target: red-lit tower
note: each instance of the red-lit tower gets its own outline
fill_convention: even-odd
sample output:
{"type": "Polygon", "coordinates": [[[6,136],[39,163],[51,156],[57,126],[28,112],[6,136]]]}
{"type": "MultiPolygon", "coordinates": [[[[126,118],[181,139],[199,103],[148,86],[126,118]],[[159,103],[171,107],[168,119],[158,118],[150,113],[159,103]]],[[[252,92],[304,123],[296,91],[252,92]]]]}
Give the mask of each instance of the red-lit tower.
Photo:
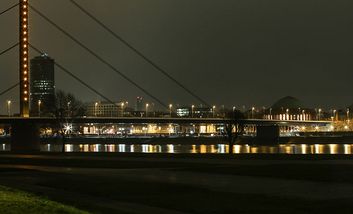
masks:
{"type": "Polygon", "coordinates": [[[19,33],[19,58],[20,64],[19,62],[20,70],[19,68],[20,88],[20,117],[29,117],[29,65],[28,61],[29,51],[29,47],[28,16],[28,12],[29,0],[19,0],[19,28],[20,26],[19,33]]]}

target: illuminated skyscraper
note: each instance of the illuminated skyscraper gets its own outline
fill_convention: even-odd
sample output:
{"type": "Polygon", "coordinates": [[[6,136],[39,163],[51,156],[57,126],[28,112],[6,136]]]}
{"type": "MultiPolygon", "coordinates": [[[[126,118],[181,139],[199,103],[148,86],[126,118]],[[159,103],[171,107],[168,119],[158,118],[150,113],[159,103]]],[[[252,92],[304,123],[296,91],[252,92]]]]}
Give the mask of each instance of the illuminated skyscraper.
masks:
{"type": "Polygon", "coordinates": [[[54,113],[55,109],[55,92],[54,69],[54,60],[44,53],[43,55],[35,57],[31,61],[30,86],[30,111],[32,116],[46,115],[54,113]]]}

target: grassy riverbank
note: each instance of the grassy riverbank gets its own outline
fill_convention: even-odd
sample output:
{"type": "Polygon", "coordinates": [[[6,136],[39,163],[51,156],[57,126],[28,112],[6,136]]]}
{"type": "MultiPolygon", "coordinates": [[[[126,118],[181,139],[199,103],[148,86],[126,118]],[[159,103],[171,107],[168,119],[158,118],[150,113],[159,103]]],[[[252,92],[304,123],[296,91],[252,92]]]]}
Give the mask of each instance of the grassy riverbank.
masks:
{"type": "MultiPolygon", "coordinates": [[[[47,197],[56,201],[96,213],[203,213],[284,213],[288,214],[305,213],[350,213],[353,208],[353,155],[256,155],[172,154],[137,154],[95,153],[44,153],[22,154],[0,153],[0,184],[47,197]]],[[[54,209],[45,213],[55,213],[54,209]]],[[[71,213],[64,211],[60,213],[71,213]]]]}
{"type": "Polygon", "coordinates": [[[64,205],[56,202],[51,201],[47,199],[36,196],[35,195],[20,191],[2,186],[0,186],[0,201],[1,213],[5,214],[8,213],[14,213],[12,214],[19,213],[34,214],[49,213],[54,214],[58,213],[79,214],[83,214],[88,213],[80,210],[73,207],[64,205]]]}

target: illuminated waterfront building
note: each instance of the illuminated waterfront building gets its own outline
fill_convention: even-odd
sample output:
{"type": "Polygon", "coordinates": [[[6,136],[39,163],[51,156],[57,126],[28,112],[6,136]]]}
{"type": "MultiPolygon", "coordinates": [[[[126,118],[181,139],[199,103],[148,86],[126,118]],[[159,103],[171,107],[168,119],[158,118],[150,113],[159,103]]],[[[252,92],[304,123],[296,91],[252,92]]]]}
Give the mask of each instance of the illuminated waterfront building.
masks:
{"type": "Polygon", "coordinates": [[[304,121],[313,120],[316,118],[316,114],[315,110],[308,108],[307,108],[296,98],[289,96],[282,98],[276,102],[269,108],[266,111],[263,117],[264,119],[277,120],[295,120],[304,121]]]}
{"type": "Polygon", "coordinates": [[[100,102],[91,102],[87,104],[87,116],[92,117],[96,116],[97,117],[116,117],[121,114],[119,112],[121,108],[118,107],[119,104],[118,103],[114,103],[104,102],[98,101],[100,102]]]}
{"type": "Polygon", "coordinates": [[[201,118],[212,117],[213,115],[213,110],[212,108],[204,107],[197,107],[193,105],[189,106],[177,107],[176,109],[176,113],[178,117],[194,117],[201,118]]]}
{"type": "Polygon", "coordinates": [[[120,117],[127,114],[128,111],[126,109],[123,104],[125,102],[119,102],[113,103],[100,101],[98,102],[91,102],[87,104],[87,116],[92,117],[120,117]]]}
{"type": "Polygon", "coordinates": [[[33,58],[30,62],[30,71],[31,69],[30,78],[30,112],[32,116],[37,116],[41,114],[50,114],[54,113],[55,109],[55,91],[54,68],[54,60],[44,53],[43,55],[33,58]]]}
{"type": "Polygon", "coordinates": [[[176,109],[176,113],[178,117],[188,117],[192,114],[190,113],[191,111],[191,107],[180,107],[176,109]]]}

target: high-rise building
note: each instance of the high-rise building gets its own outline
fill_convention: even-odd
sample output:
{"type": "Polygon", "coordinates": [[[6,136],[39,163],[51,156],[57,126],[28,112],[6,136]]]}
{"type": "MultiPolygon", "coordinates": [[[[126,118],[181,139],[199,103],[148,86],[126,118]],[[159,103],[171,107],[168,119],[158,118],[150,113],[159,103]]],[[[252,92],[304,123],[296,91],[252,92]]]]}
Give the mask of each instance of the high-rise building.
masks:
{"type": "Polygon", "coordinates": [[[30,64],[31,68],[30,77],[30,112],[32,116],[50,115],[54,113],[55,109],[55,91],[54,68],[54,59],[50,58],[47,54],[43,54],[32,59],[31,58],[30,64]]]}

